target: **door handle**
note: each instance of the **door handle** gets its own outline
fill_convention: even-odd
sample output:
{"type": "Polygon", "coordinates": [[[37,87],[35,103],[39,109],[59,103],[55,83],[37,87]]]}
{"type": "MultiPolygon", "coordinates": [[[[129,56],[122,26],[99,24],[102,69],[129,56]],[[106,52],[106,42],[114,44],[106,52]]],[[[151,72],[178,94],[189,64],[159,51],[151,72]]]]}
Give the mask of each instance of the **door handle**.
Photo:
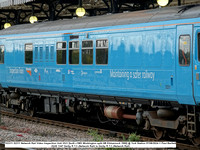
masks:
{"type": "Polygon", "coordinates": [[[199,80],[199,73],[196,73],[196,80],[199,80]]]}

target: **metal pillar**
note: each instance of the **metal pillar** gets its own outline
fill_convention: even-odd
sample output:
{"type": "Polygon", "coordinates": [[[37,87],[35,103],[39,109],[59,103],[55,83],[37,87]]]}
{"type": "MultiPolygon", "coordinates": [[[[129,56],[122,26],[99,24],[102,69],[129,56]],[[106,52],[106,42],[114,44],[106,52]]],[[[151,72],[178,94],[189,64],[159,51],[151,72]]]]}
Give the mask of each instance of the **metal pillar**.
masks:
{"type": "Polygon", "coordinates": [[[111,0],[111,7],[112,11],[111,9],[112,13],[118,13],[119,12],[118,7],[118,0],[111,0]]]}
{"type": "Polygon", "coordinates": [[[82,0],[79,0],[79,7],[82,7],[82,0]]]}
{"type": "Polygon", "coordinates": [[[55,20],[55,5],[53,3],[49,3],[49,20],[51,21],[55,20]]]}
{"type": "Polygon", "coordinates": [[[178,0],[178,6],[182,5],[181,4],[181,0],[178,0]]]}
{"type": "Polygon", "coordinates": [[[16,10],[15,13],[15,24],[19,24],[20,22],[20,18],[21,10],[16,10]]]}

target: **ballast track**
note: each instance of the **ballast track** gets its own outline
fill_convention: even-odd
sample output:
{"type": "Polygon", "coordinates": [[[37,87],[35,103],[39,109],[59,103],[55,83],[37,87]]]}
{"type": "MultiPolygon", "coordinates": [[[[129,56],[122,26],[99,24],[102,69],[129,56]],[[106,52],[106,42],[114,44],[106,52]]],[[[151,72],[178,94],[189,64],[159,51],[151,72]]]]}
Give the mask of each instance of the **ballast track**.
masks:
{"type": "MultiPolygon", "coordinates": [[[[88,131],[88,129],[97,130],[98,132],[99,133],[104,135],[117,137],[121,138],[123,134],[123,136],[128,137],[129,135],[128,133],[113,131],[88,126],[75,124],[73,123],[69,123],[52,120],[41,118],[35,117],[31,117],[26,115],[20,114],[16,114],[12,112],[0,111],[0,114],[11,117],[20,119],[24,119],[30,121],[40,123],[57,126],[65,128],[75,129],[77,130],[88,131]]],[[[177,143],[177,148],[181,150],[196,150],[200,149],[192,145],[180,143],[177,143]]],[[[156,141],[156,139],[148,137],[142,136],[140,136],[140,140],[143,141],[156,141]]],[[[0,150],[1,150],[1,147],[3,147],[3,144],[0,143],[0,150]]]]}

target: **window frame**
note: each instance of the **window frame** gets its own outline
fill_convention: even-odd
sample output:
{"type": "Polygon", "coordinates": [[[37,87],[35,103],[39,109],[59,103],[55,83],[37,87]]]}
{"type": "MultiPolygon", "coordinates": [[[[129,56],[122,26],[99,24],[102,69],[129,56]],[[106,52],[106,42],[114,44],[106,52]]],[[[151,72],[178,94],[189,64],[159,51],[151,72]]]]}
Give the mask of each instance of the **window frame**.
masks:
{"type": "MultiPolygon", "coordinates": [[[[59,65],[66,65],[67,63],[67,42],[65,41],[60,41],[56,42],[56,64],[59,65]],[[59,49],[59,51],[64,51],[65,50],[66,51],[65,60],[66,60],[64,64],[62,63],[63,64],[58,64],[58,62],[57,55],[58,57],[57,53],[59,49]],[[65,48],[60,48],[58,49],[58,43],[65,43],[66,47],[65,45],[65,48]]],[[[51,52],[51,47],[50,50],[51,52]]],[[[51,44],[51,46],[52,46],[52,45],[51,44]]]]}
{"type": "Polygon", "coordinates": [[[43,62],[44,60],[44,55],[43,57],[44,53],[44,49],[43,45],[41,45],[37,48],[39,48],[38,51],[39,53],[38,58],[39,62],[43,62]]]}
{"type": "MultiPolygon", "coordinates": [[[[49,52],[50,50],[49,54],[50,52],[49,60],[50,58],[50,62],[54,62],[55,58],[55,44],[52,44],[48,47],[50,47],[49,52]]],[[[57,59],[57,58],[56,57],[56,59],[57,59]]]]}
{"type": "Polygon", "coordinates": [[[178,46],[178,60],[179,66],[185,67],[189,67],[191,63],[191,35],[189,34],[181,34],[183,35],[179,35],[179,39],[178,43],[179,41],[178,46]],[[180,57],[179,53],[180,49],[180,40],[181,36],[188,36],[190,40],[190,46],[189,44],[190,51],[189,49],[190,55],[189,60],[190,58],[189,64],[183,65],[184,64],[180,64],[180,57]]]}
{"type": "Polygon", "coordinates": [[[81,64],[84,65],[93,65],[94,63],[94,58],[93,60],[94,54],[94,43],[92,39],[87,39],[89,40],[82,40],[81,51],[81,64]],[[83,61],[83,57],[82,50],[92,50],[92,63],[90,64],[84,64],[83,61]],[[87,42],[85,41],[91,41],[92,43],[92,47],[83,47],[83,42],[87,42]]]}
{"type": "Polygon", "coordinates": [[[109,40],[105,38],[106,39],[96,39],[95,42],[96,46],[95,44],[95,64],[98,65],[105,65],[103,66],[108,65],[109,61],[109,40]],[[108,59],[107,64],[97,64],[97,49],[106,49],[107,48],[108,50],[108,59]],[[101,47],[102,48],[98,47],[97,46],[97,41],[99,41],[100,40],[107,40],[108,42],[108,47],[101,47]]]}
{"type": "Polygon", "coordinates": [[[33,59],[34,61],[33,57],[34,59],[33,52],[33,47],[34,47],[33,43],[25,43],[24,46],[25,46],[24,51],[24,61],[25,65],[32,65],[33,63],[33,59]],[[26,63],[26,53],[27,49],[26,51],[26,45],[32,45],[32,51],[31,49],[32,53],[32,63],[26,63]]]}
{"type": "Polygon", "coordinates": [[[34,55],[34,60],[35,60],[35,62],[39,62],[39,48],[38,45],[36,45],[34,46],[34,53],[36,54],[34,55]],[[36,53],[36,48],[37,48],[37,53],[36,53]],[[36,55],[37,54],[37,55],[36,55]],[[37,56],[37,57],[36,57],[37,56]]]}
{"type": "Polygon", "coordinates": [[[3,63],[0,62],[0,64],[4,64],[5,62],[5,45],[0,45],[0,47],[3,46],[4,47],[3,56],[3,63]]]}
{"type": "Polygon", "coordinates": [[[45,44],[45,58],[44,58],[46,62],[49,62],[50,58],[49,56],[50,56],[50,46],[49,45],[45,44]],[[47,48],[48,48],[48,51],[47,51],[47,48]],[[49,52],[47,53],[47,52],[49,52]],[[48,54],[48,55],[47,54],[48,54]]]}
{"type": "Polygon", "coordinates": [[[72,40],[74,41],[69,41],[68,44],[68,64],[71,65],[79,65],[80,63],[80,41],[78,40],[72,40]],[[79,62],[76,64],[71,64],[70,61],[70,57],[69,59],[70,55],[70,51],[72,51],[73,50],[78,50],[79,57],[77,58],[79,58],[79,62]],[[78,42],[78,48],[70,48],[70,42],[78,42]]]}

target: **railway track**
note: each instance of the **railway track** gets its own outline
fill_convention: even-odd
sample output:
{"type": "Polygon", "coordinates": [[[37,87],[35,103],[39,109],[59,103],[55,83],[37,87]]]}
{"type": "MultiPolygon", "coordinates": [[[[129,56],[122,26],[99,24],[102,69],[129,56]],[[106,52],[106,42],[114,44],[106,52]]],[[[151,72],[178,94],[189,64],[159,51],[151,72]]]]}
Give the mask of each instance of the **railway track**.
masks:
{"type": "MultiPolygon", "coordinates": [[[[127,133],[114,131],[98,128],[82,125],[75,124],[73,123],[69,123],[58,121],[41,118],[35,117],[31,117],[26,115],[20,114],[16,114],[12,112],[2,111],[0,111],[1,114],[7,116],[20,119],[23,119],[34,122],[46,124],[56,126],[73,129],[85,131],[88,131],[88,129],[97,130],[99,134],[107,135],[108,136],[112,136],[120,138],[121,138],[123,134],[123,136],[127,137],[130,135],[127,133]]],[[[181,150],[196,150],[200,149],[192,145],[180,143],[177,143],[177,148],[181,150]]],[[[142,136],[140,136],[140,140],[143,141],[156,141],[156,139],[148,137],[142,136]]],[[[1,150],[4,145],[1,142],[0,145],[0,150],[1,150]]]]}

